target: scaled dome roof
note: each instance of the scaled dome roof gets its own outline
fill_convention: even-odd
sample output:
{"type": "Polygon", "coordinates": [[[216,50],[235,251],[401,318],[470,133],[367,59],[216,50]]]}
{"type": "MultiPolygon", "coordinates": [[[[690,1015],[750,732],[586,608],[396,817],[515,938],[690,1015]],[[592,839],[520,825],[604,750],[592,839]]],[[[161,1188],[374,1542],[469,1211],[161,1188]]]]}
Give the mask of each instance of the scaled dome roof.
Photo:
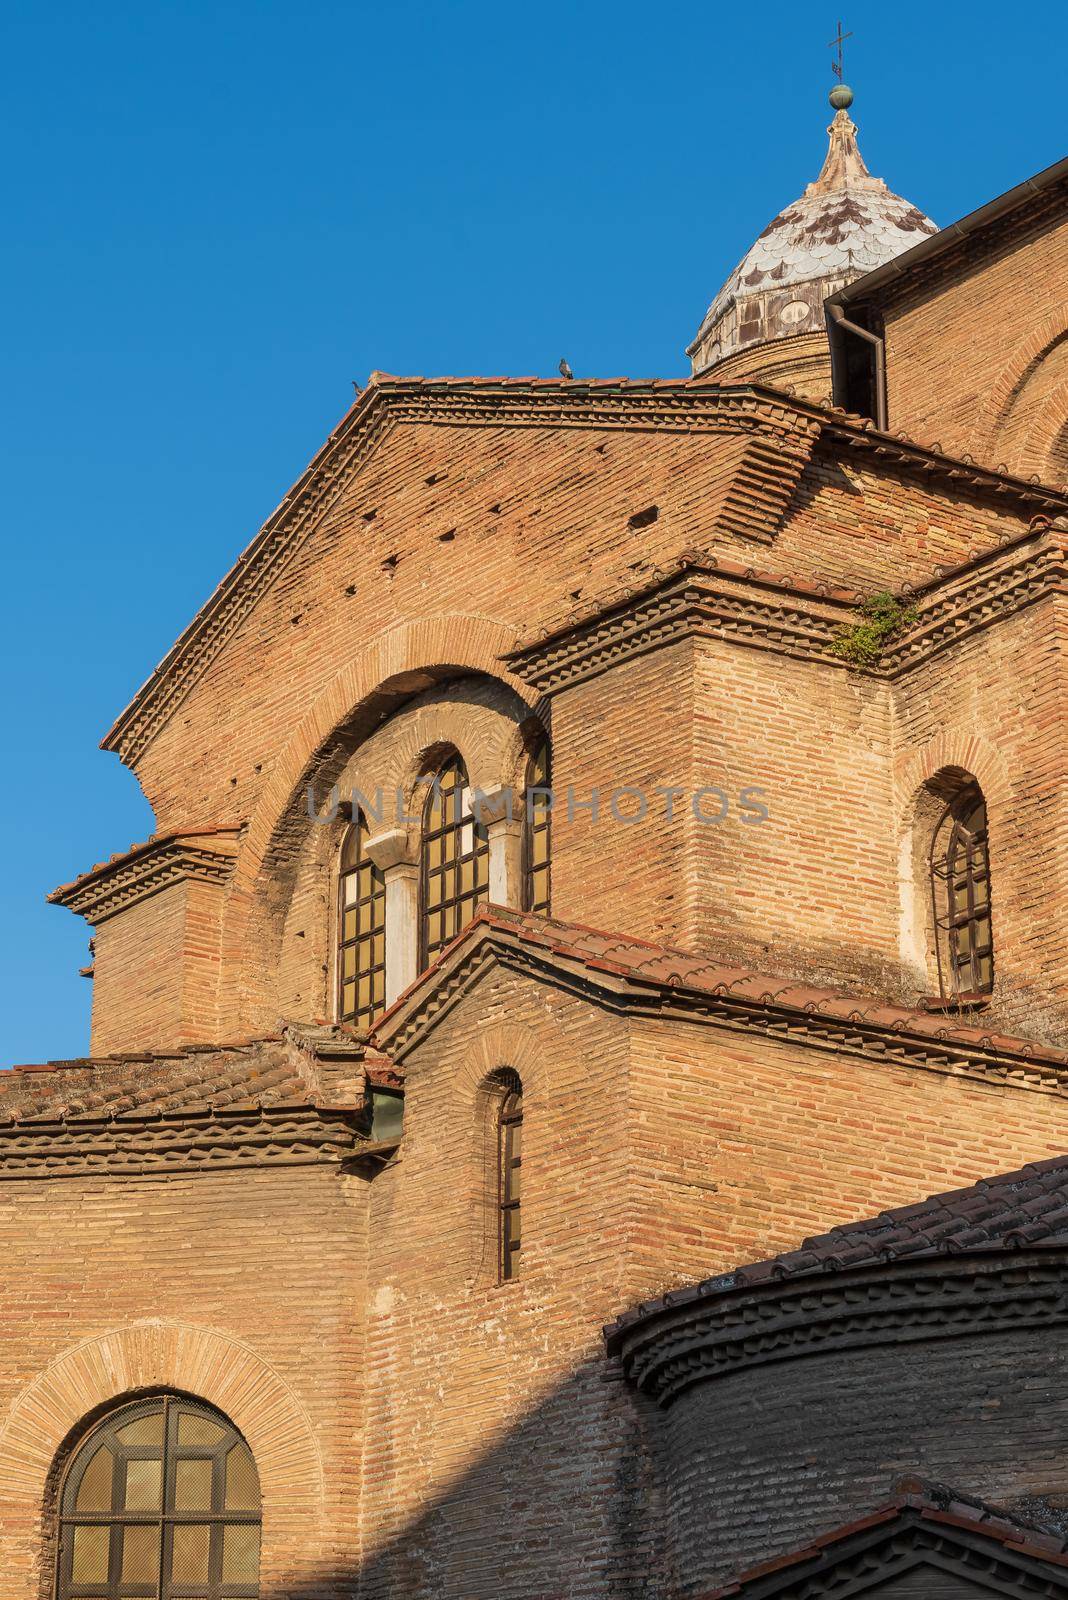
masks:
{"type": "Polygon", "coordinates": [[[823,328],[822,301],[830,294],[939,230],[932,220],[869,173],[857,146],[855,125],[844,108],[837,111],[828,130],[829,147],[822,171],[800,198],[782,210],[764,230],[716,295],[689,350],[695,374],[749,345],[823,328]]]}

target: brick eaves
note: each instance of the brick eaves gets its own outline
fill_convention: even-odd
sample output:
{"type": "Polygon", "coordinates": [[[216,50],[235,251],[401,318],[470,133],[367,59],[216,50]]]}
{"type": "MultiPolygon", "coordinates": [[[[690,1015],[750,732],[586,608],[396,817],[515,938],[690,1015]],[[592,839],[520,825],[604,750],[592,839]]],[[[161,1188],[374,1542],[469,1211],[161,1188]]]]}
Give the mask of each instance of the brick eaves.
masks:
{"type": "Polygon", "coordinates": [[[431,1028],[451,1000],[449,988],[464,987],[473,962],[494,958],[596,987],[619,1005],[756,1028],[794,1043],[818,1043],[822,1035],[832,1048],[885,1060],[967,1072],[998,1068],[1023,1083],[1068,1094],[1068,1053],[1021,1038],[988,1033],[976,1026],[948,1027],[945,1015],[916,1011],[875,997],[801,984],[793,979],[727,966],[695,954],[577,924],[485,905],[429,968],[388,1009],[371,1030],[370,1041],[397,1061],[431,1028]]]}
{"type": "Polygon", "coordinates": [[[831,1530],[783,1556],[769,1560],[745,1570],[727,1584],[703,1594],[699,1600],[721,1600],[738,1595],[781,1572],[789,1582],[796,1582],[796,1568],[816,1562],[824,1572],[843,1556],[842,1547],[854,1543],[861,1536],[890,1524],[889,1533],[896,1533],[899,1527],[928,1524],[990,1539],[1014,1554],[1059,1567],[1068,1567],[1068,1541],[1053,1532],[1019,1518],[1004,1509],[911,1474],[897,1482],[892,1499],[865,1516],[831,1530]]]}
{"type": "Polygon", "coordinates": [[[938,451],[874,430],[862,419],[758,385],[720,385],[707,379],[566,381],[558,379],[397,378],[379,373],[346,414],[306,470],[102,740],[102,747],[133,763],[288,560],[290,555],[340,493],[355,461],[363,461],[393,420],[403,420],[416,404],[421,419],[457,425],[551,425],[563,427],[617,427],[690,428],[702,421],[778,437],[780,453],[791,436],[803,457],[821,432],[897,467],[910,468],[1040,510],[1068,509],[1067,495],[941,455],[938,451]],[[337,460],[347,449],[352,460],[337,460]]]}

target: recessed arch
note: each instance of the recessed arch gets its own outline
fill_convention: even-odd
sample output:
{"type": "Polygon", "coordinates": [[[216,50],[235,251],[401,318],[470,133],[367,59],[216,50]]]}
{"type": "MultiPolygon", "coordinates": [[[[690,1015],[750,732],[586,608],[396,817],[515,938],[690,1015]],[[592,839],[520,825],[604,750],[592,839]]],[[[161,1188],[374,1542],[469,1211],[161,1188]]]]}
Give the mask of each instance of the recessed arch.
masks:
{"type": "Polygon", "coordinates": [[[518,642],[515,627],[478,615],[450,614],[398,624],[365,647],[319,696],[279,755],[243,833],[227,897],[222,940],[224,986],[220,993],[220,1016],[227,1029],[269,1027],[275,1021],[268,978],[274,967],[264,905],[275,891],[269,881],[276,864],[293,858],[305,829],[305,789],[310,782],[324,799],[352,752],[354,728],[373,729],[390,708],[442,680],[468,673],[480,673],[505,683],[533,712],[539,697],[501,666],[501,657],[518,642]]]}
{"type": "Polygon", "coordinates": [[[260,1478],[265,1532],[262,1570],[264,1583],[278,1568],[277,1550],[308,1548],[308,1574],[313,1570],[316,1546],[327,1538],[322,1462],[311,1420],[286,1381],[247,1345],[215,1330],[168,1319],[142,1321],[83,1340],[58,1355],[17,1394],[0,1430],[0,1500],[5,1512],[0,1534],[0,1571],[40,1563],[50,1542],[49,1512],[59,1464],[88,1421],[121,1401],[164,1390],[198,1398],[227,1416],[252,1449],[260,1478]]]}

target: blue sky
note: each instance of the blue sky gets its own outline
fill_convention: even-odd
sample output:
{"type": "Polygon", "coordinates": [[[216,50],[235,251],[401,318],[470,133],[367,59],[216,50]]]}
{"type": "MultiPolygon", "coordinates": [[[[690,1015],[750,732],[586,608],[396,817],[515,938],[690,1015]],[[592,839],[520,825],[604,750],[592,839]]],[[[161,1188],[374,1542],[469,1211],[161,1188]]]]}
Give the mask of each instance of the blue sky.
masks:
{"type": "MultiPolygon", "coordinates": [[[[816,174],[823,156],[835,7],[586,0],[521,7],[475,3],[209,3],[53,4],[3,7],[4,233],[0,270],[3,309],[7,735],[6,898],[1,957],[5,1063],[79,1054],[87,1048],[90,985],[77,977],[89,932],[79,918],[42,902],[50,887],[152,831],[152,817],[133,777],[96,743],[349,404],[351,385],[376,367],[398,373],[552,373],[564,353],[578,375],[672,376],[685,372],[683,349],[721,281],[764,224],[816,174]]],[[[1014,19],[1002,6],[883,2],[849,10],[846,74],[868,166],[944,224],[1061,157],[1068,11],[1036,2],[1014,19]]]]}

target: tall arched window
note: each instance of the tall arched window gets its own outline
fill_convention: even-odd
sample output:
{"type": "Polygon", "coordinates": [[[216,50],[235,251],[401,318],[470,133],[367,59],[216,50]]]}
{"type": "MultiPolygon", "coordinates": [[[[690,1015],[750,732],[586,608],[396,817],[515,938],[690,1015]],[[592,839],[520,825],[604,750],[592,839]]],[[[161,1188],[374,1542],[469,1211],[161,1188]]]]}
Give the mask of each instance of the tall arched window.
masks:
{"type": "Polygon", "coordinates": [[[259,1593],[261,1501],[257,1470],[250,1449],[230,1421],[212,1408],[177,1396],[165,1395],[120,1407],[94,1426],[67,1467],[60,1498],[57,1600],[131,1600],[181,1596],[188,1600],[253,1600],[259,1593]]]}
{"type": "Polygon", "coordinates": [[[429,791],[423,815],[420,884],[420,964],[425,967],[462,929],[479,905],[488,899],[489,871],[489,847],[485,823],[475,817],[465,764],[457,754],[439,769],[429,791]]]}
{"type": "Polygon", "coordinates": [[[523,909],[548,915],[550,910],[551,871],[550,862],[551,840],[550,748],[547,740],[543,740],[531,758],[528,767],[524,809],[524,886],[523,909]]]}
{"type": "Polygon", "coordinates": [[[930,860],[930,875],[934,926],[940,987],[943,997],[964,999],[989,993],[993,986],[993,948],[990,897],[990,869],[986,809],[982,793],[977,784],[969,783],[952,796],[934,832],[930,860]]]}
{"type": "Polygon", "coordinates": [[[521,1193],[523,1098],[521,1081],[514,1071],[508,1070],[499,1074],[499,1096],[497,1110],[497,1210],[498,1273],[501,1283],[518,1277],[522,1235],[521,1214],[521,1193]]]}
{"type": "Polygon", "coordinates": [[[382,871],[366,854],[367,827],[362,814],[357,814],[344,839],[341,852],[338,921],[338,1019],[362,1027],[369,1026],[385,1007],[385,885],[382,871]]]}

